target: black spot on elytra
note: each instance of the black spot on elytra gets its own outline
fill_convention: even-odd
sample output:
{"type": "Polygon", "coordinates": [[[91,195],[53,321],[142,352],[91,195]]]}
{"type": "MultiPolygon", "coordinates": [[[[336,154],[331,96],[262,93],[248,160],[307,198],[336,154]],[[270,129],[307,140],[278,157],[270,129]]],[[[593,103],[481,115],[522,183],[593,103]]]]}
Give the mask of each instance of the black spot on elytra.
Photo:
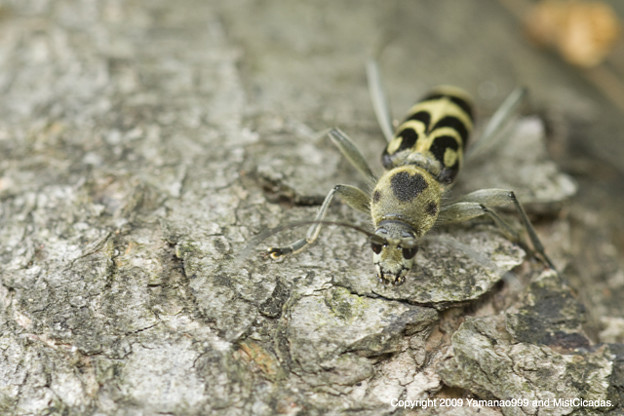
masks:
{"type": "Polygon", "coordinates": [[[433,93],[424,97],[420,102],[430,101],[439,99],[444,98],[448,99],[459,107],[468,115],[471,120],[474,120],[472,106],[470,102],[458,96],[453,95],[446,93],[433,93]]]}
{"type": "Polygon", "coordinates": [[[450,168],[444,164],[444,156],[447,149],[450,148],[455,151],[457,151],[459,147],[457,141],[454,137],[446,135],[442,135],[444,136],[439,136],[434,139],[432,144],[429,150],[440,163],[445,167],[450,168]]]}
{"type": "Polygon", "coordinates": [[[437,214],[438,210],[437,204],[435,202],[431,201],[427,206],[426,208],[426,212],[431,216],[435,216],[437,214]]]}
{"type": "Polygon", "coordinates": [[[373,194],[373,203],[377,203],[381,198],[381,194],[380,191],[376,190],[375,190],[373,194]]]}
{"type": "Polygon", "coordinates": [[[407,117],[405,121],[412,121],[410,120],[420,121],[424,126],[424,131],[428,131],[431,118],[429,112],[425,111],[420,111],[418,112],[413,114],[407,117]]]}
{"type": "Polygon", "coordinates": [[[448,127],[453,129],[458,132],[461,138],[463,145],[465,146],[467,145],[468,137],[469,133],[467,128],[462,121],[458,118],[454,116],[446,116],[441,119],[436,123],[432,129],[434,131],[439,128],[448,127]]]}
{"type": "Polygon", "coordinates": [[[396,135],[401,138],[401,143],[397,150],[397,152],[404,150],[409,149],[413,147],[417,141],[418,135],[413,128],[405,128],[396,135]]]}
{"type": "Polygon", "coordinates": [[[393,175],[391,179],[391,188],[396,198],[404,202],[412,200],[428,187],[428,184],[425,180],[422,175],[418,174],[410,175],[408,172],[402,171],[393,175]]]}
{"type": "Polygon", "coordinates": [[[473,110],[472,109],[472,105],[467,101],[457,96],[450,96],[450,100],[461,108],[468,115],[471,120],[474,120],[473,110]]]}

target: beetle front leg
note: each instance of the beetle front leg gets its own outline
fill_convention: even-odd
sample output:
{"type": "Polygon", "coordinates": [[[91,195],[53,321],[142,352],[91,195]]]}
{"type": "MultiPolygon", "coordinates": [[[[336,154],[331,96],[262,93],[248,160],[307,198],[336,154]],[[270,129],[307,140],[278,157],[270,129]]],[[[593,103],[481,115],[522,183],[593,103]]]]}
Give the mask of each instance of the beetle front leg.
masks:
{"type": "Polygon", "coordinates": [[[267,254],[273,259],[277,260],[287,255],[297,253],[303,250],[318,238],[322,225],[320,222],[325,218],[327,210],[335,196],[339,196],[341,200],[351,207],[362,212],[369,213],[369,208],[370,198],[365,192],[358,188],[350,185],[344,185],[340,184],[335,186],[329,191],[314,220],[319,222],[311,225],[308,230],[305,237],[283,247],[272,247],[267,250],[267,254]]]}

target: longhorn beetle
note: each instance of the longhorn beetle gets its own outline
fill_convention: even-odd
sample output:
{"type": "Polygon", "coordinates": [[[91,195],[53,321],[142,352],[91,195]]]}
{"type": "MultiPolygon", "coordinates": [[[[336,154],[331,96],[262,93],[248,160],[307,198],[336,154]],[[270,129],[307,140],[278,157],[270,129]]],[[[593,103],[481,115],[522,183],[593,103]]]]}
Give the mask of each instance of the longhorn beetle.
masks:
{"type": "MultiPolygon", "coordinates": [[[[346,134],[335,128],[329,131],[330,139],[355,168],[374,185],[371,193],[346,184],[335,185],[326,196],[314,220],[295,223],[273,230],[262,238],[291,226],[310,225],[305,237],[286,246],[269,248],[267,254],[274,259],[299,252],[317,240],[323,224],[343,225],[368,234],[378,278],[383,284],[401,285],[412,266],[420,241],[433,226],[466,221],[487,214],[507,234],[517,241],[519,237],[492,208],[511,204],[519,215],[535,250],[549,267],[555,268],[544,249],[524,209],[517,199],[513,191],[501,189],[483,189],[472,192],[449,204],[443,204],[442,196],[452,185],[463,163],[464,152],[474,123],[471,99],[467,93],[457,87],[443,86],[435,88],[410,109],[407,116],[394,133],[387,103],[381,84],[376,63],[372,60],[367,67],[368,82],[374,109],[381,129],[388,142],[381,158],[385,171],[378,179],[373,173],[361,152],[346,134]],[[351,208],[371,215],[374,234],[354,225],[324,220],[328,208],[336,195],[351,208]]],[[[503,103],[491,119],[476,147],[483,148],[497,135],[518,107],[527,92],[523,89],[516,89],[503,103]]]]}

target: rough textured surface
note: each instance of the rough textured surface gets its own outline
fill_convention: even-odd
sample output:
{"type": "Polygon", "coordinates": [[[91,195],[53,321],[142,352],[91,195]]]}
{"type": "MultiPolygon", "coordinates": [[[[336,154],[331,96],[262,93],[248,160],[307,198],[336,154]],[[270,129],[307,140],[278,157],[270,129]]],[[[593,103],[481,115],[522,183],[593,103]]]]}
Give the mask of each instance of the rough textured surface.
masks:
{"type": "MultiPolygon", "coordinates": [[[[588,406],[469,406],[467,399],[560,399],[609,400],[603,411],[621,412],[624,405],[624,328],[619,295],[624,291],[618,244],[606,230],[622,226],[607,212],[600,216],[586,201],[595,201],[594,175],[581,177],[580,201],[571,199],[575,183],[556,169],[547,152],[543,122],[533,117],[520,119],[494,156],[481,159],[461,173],[456,194],[485,186],[514,187],[534,214],[540,235],[562,274],[552,274],[485,220],[437,230],[424,243],[406,283],[397,289],[377,285],[365,237],[346,229],[327,226],[317,244],[299,255],[276,264],[256,254],[267,245],[300,237],[304,229],[287,230],[259,245],[243,259],[238,256],[252,237],[268,227],[313,216],[319,201],[336,181],[362,183],[321,132],[334,124],[350,134],[371,160],[378,161],[383,145],[368,100],[363,65],[370,52],[388,38],[381,66],[394,109],[405,109],[431,85],[453,82],[473,92],[485,116],[520,82],[534,84],[538,103],[564,104],[570,120],[599,108],[601,101],[572,75],[528,47],[504,10],[477,2],[423,1],[418,4],[338,1],[290,2],[249,0],[217,1],[28,0],[0,2],[0,413],[4,415],[140,415],[407,414],[420,410],[433,414],[581,414],[595,411],[588,406]],[[437,400],[435,407],[396,408],[401,403],[425,399],[437,400]],[[464,27],[475,27],[468,40],[464,27]]],[[[329,216],[365,226],[368,220],[337,203],[329,216]]],[[[594,148],[614,137],[613,130],[591,135],[594,148]]],[[[603,126],[622,121],[605,110],[603,126]]],[[[503,215],[518,226],[512,211],[503,215]]]]}
{"type": "Polygon", "coordinates": [[[583,316],[581,306],[570,298],[569,291],[558,275],[549,271],[536,278],[526,291],[519,311],[485,317],[467,319],[452,336],[452,358],[442,364],[439,371],[444,382],[470,391],[482,398],[519,399],[526,401],[507,408],[502,407],[503,414],[515,415],[528,414],[568,414],[580,408],[584,410],[611,408],[615,401],[608,391],[612,381],[614,363],[611,349],[607,346],[592,347],[580,328],[579,318],[583,316]],[[577,404],[572,400],[581,398],[592,404],[577,404]]]}

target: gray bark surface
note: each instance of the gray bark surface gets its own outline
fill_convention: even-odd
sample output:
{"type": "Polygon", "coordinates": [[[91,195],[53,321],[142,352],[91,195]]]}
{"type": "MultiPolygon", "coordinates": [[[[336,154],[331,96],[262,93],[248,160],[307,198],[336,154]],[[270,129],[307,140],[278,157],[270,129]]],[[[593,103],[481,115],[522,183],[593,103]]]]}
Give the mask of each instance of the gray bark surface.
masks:
{"type": "MultiPolygon", "coordinates": [[[[366,237],[347,229],[327,226],[315,246],[278,264],[261,256],[266,247],[300,237],[306,229],[289,229],[245,250],[254,236],[268,228],[313,217],[325,193],[336,183],[364,184],[321,132],[336,125],[353,137],[377,172],[384,143],[369,102],[363,66],[373,49],[385,45],[380,64],[396,118],[430,87],[442,83],[460,85],[474,94],[484,120],[516,85],[526,83],[534,89],[534,102],[558,113],[569,130],[580,117],[588,123],[566,136],[570,148],[583,141],[588,166],[607,165],[624,153],[624,147],[611,141],[623,120],[571,70],[525,43],[520,26],[495,3],[440,1],[382,3],[338,1],[294,2],[271,0],[198,1],[32,0],[0,1],[0,415],[339,415],[435,414],[546,415],[622,412],[624,401],[624,318],[619,301],[624,293],[620,238],[622,194],[615,179],[597,184],[593,168],[574,179],[560,170],[568,153],[553,153],[549,124],[533,114],[516,119],[493,152],[467,164],[452,195],[487,187],[514,189],[532,215],[545,247],[562,273],[551,272],[486,219],[435,230],[423,244],[405,284],[396,288],[377,284],[366,237]],[[437,407],[396,408],[392,399],[421,400],[438,399],[437,407]],[[529,400],[512,407],[467,400],[529,400]],[[579,398],[593,404],[552,403],[556,400],[579,398]],[[443,398],[462,399],[461,405],[441,407],[443,398]]],[[[370,221],[337,202],[328,216],[366,227],[370,221]]],[[[618,179],[622,171],[611,167],[598,173],[618,179]]],[[[520,226],[512,211],[503,215],[520,226]]]]}

